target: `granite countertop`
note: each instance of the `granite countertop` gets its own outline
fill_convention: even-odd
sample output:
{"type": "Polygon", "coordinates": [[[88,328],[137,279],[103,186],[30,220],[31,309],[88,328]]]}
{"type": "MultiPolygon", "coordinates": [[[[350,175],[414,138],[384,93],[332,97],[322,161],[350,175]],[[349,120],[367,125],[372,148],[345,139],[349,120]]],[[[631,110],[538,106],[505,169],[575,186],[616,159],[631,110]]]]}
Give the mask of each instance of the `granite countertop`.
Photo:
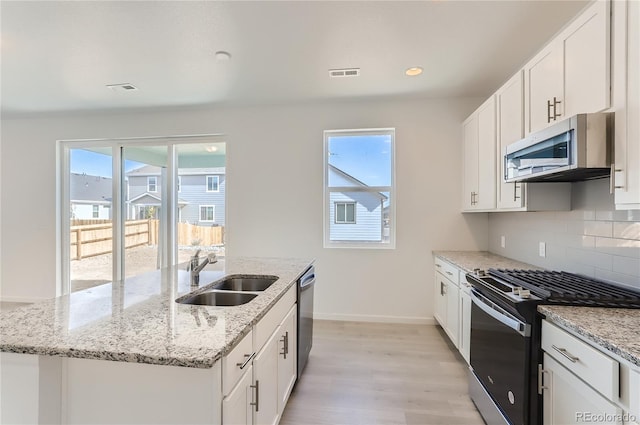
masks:
{"type": "Polygon", "coordinates": [[[636,366],[640,366],[640,327],[640,309],[632,309],[582,307],[542,305],[537,308],[549,320],[583,337],[587,340],[621,357],[636,366]]]}
{"type": "Polygon", "coordinates": [[[206,268],[200,273],[201,291],[228,274],[277,275],[280,279],[247,304],[233,307],[196,306],[176,303],[174,299],[192,291],[189,281],[189,271],[172,267],[155,271],[119,282],[106,284],[12,310],[0,312],[0,351],[9,352],[143,363],[201,368],[209,368],[224,354],[234,347],[251,328],[284,294],[313,262],[313,260],[264,258],[228,258],[206,268]]]}
{"type": "Polygon", "coordinates": [[[491,268],[510,269],[530,269],[528,270],[540,269],[540,267],[514,260],[485,251],[433,251],[433,255],[448,261],[458,267],[470,272],[477,268],[484,270],[491,268]]]}

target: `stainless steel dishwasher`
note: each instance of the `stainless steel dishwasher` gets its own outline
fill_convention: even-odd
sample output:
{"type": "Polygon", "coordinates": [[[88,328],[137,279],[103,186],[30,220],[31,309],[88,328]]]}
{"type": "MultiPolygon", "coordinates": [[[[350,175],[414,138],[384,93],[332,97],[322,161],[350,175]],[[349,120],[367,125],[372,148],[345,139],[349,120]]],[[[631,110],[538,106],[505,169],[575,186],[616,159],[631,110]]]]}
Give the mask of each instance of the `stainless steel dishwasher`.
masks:
{"type": "Polygon", "coordinates": [[[315,270],[312,265],[298,280],[297,302],[298,324],[298,333],[297,337],[298,345],[297,377],[299,379],[306,365],[309,354],[312,347],[313,331],[313,308],[314,288],[316,280],[315,275],[315,270]]]}

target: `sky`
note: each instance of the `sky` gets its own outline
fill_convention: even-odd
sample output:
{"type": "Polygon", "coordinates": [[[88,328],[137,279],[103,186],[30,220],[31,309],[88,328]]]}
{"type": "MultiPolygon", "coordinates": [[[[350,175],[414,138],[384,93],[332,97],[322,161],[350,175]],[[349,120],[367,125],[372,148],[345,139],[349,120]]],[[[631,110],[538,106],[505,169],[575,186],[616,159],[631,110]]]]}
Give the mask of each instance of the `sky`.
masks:
{"type": "MultiPolygon", "coordinates": [[[[109,155],[97,153],[82,149],[70,149],[70,168],[71,173],[81,174],[85,173],[92,176],[99,176],[112,178],[112,157],[109,155]]],[[[144,165],[144,164],[135,161],[125,160],[125,172],[126,172],[144,165]]]]}
{"type": "Polygon", "coordinates": [[[391,186],[391,135],[378,135],[352,136],[330,136],[328,141],[329,163],[366,184],[370,186],[391,186]]]}

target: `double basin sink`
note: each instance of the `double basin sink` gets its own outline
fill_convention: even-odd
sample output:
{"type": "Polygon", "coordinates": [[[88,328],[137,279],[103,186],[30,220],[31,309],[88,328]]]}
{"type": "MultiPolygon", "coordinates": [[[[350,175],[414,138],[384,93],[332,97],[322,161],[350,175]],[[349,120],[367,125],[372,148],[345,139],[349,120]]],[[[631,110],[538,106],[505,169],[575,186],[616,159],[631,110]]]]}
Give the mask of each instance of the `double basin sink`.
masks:
{"type": "Polygon", "coordinates": [[[188,294],[177,299],[175,301],[182,304],[213,306],[236,306],[248,303],[257,296],[261,292],[265,290],[279,279],[275,276],[229,276],[214,285],[206,291],[195,294],[188,294]]]}

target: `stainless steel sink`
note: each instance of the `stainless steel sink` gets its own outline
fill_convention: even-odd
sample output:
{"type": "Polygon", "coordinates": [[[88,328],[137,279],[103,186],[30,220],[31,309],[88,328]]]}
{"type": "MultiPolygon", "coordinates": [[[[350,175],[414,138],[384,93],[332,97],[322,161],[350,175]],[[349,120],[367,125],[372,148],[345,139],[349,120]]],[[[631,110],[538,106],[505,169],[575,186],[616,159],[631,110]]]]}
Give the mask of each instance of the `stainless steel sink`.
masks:
{"type": "Polygon", "coordinates": [[[274,282],[278,280],[278,276],[261,276],[257,277],[229,277],[213,287],[217,290],[236,291],[247,291],[256,292],[263,291],[270,287],[274,282]]]}
{"type": "Polygon", "coordinates": [[[248,303],[258,295],[256,294],[237,292],[221,292],[214,291],[210,292],[206,292],[194,295],[189,295],[176,299],[176,302],[183,304],[215,306],[236,306],[248,303]]]}

